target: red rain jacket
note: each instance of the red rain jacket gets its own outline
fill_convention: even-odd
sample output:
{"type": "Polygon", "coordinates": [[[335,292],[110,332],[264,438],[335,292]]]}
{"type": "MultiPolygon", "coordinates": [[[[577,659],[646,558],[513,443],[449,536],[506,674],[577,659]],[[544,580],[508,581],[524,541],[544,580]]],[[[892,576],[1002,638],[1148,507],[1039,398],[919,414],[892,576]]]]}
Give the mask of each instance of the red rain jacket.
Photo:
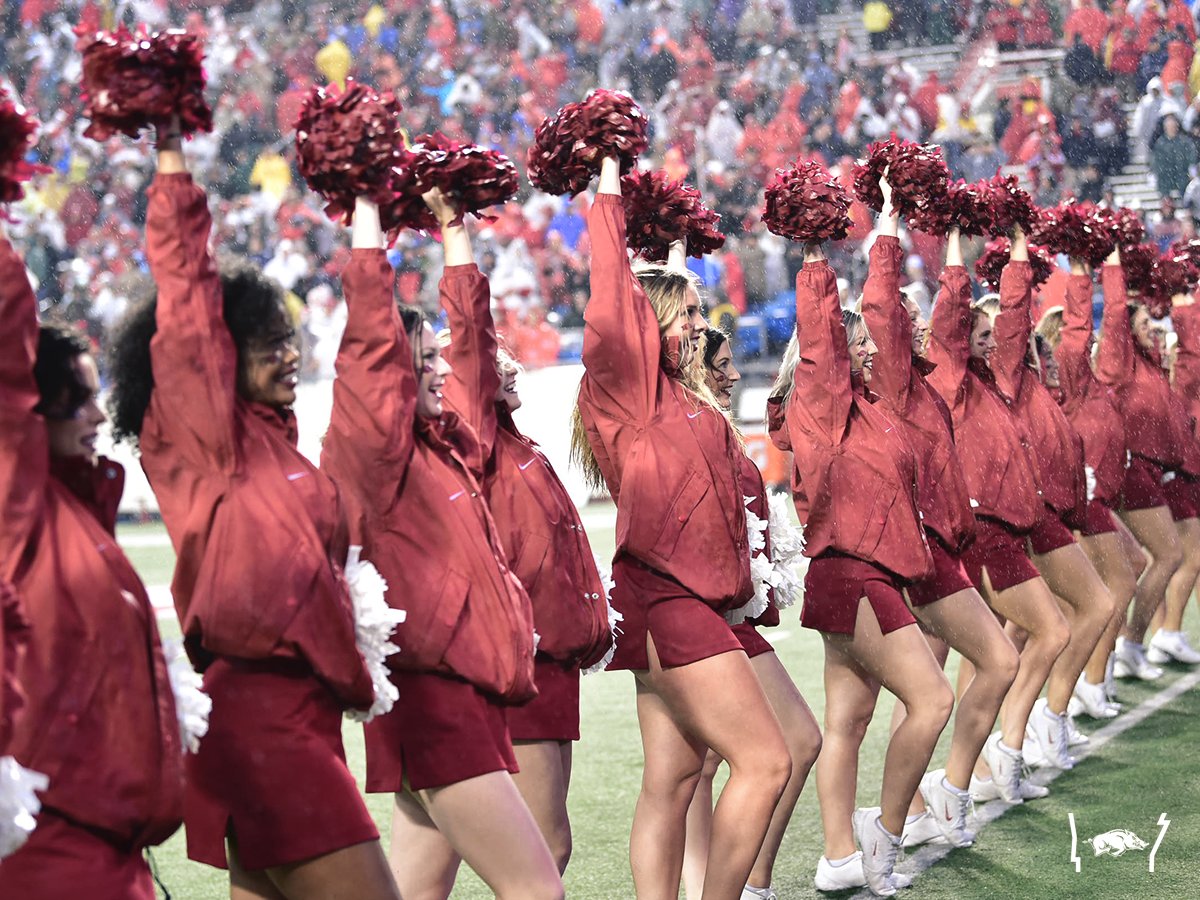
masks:
{"type": "Polygon", "coordinates": [[[16,718],[25,704],[25,698],[17,678],[19,663],[29,636],[29,625],[18,595],[9,583],[0,580],[0,756],[6,755],[16,718]]]}
{"type": "MultiPolygon", "coordinates": [[[[996,386],[994,377],[987,365],[970,357],[972,321],[970,282],[963,266],[946,266],[940,278],[941,286],[931,319],[930,359],[938,366],[927,378],[950,407],[954,424],[956,444],[976,515],[994,517],[1020,532],[1031,530],[1043,508],[1027,435],[996,386]]],[[[1029,278],[1029,263],[1009,263],[1025,268],[1024,278],[1029,278]]]]}
{"type": "Polygon", "coordinates": [[[480,485],[484,457],[475,433],[452,412],[435,422],[416,416],[418,384],[411,347],[393,296],[394,275],[383,250],[355,249],[342,277],[349,315],[337,359],[333,414],[322,452],[322,466],[353,501],[352,529],[361,536],[365,558],[372,560],[388,583],[388,602],[407,611],[407,619],[396,633],[401,652],[389,658],[393,668],[455,675],[509,703],[522,703],[536,695],[533,677],[533,614],[528,596],[512,571],[480,485]]]}
{"type": "Polygon", "coordinates": [[[40,397],[33,373],[38,337],[37,304],[19,257],[5,239],[0,244],[0,409],[0,580],[10,582],[23,601],[30,626],[29,639],[16,674],[28,700],[14,728],[8,751],[24,766],[48,775],[51,786],[40,796],[44,806],[79,826],[96,831],[112,843],[131,850],[162,842],[178,829],[183,815],[183,761],[174,701],[151,604],[141,581],[114,539],[115,515],[124,480],[122,467],[106,459],[51,461],[45,422],[35,409],[40,397]]]}
{"type": "Polygon", "coordinates": [[[344,515],[335,485],[297,450],[294,416],[242,400],[236,392],[237,354],[222,315],[223,296],[217,268],[207,246],[211,225],[205,194],[187,174],[159,174],[150,188],[147,218],[147,255],[157,287],[157,331],[151,342],[154,388],[140,437],[141,463],[155,492],[178,558],[171,588],[188,650],[198,669],[206,668],[215,656],[304,659],[346,707],[365,709],[374,701],[372,682],[356,646],[351,600],[340,572],[349,544],[344,515]]]}
{"type": "Polygon", "coordinates": [[[862,312],[878,351],[873,359],[871,389],[891,420],[902,428],[917,457],[918,499],[924,526],[932,531],[950,548],[960,552],[972,540],[975,525],[966,481],[954,442],[952,418],[947,404],[926,380],[934,365],[912,353],[912,323],[900,301],[899,278],[902,253],[897,237],[879,236],[870,251],[869,271],[862,298],[862,312]]]}
{"type": "Polygon", "coordinates": [[[739,476],[743,452],[726,417],[691,394],[678,380],[670,378],[660,362],[661,340],[654,311],[631,270],[627,257],[623,206],[620,196],[600,193],[588,214],[588,227],[592,247],[591,296],[585,312],[584,371],[577,403],[591,446],[617,508],[616,555],[627,554],[671,578],[720,613],[744,604],[753,596],[746,521],[739,476]]]}
{"type": "Polygon", "coordinates": [[[447,313],[452,342],[445,354],[454,369],[444,391],[447,403],[478,436],[475,458],[466,460],[471,470],[483,472],[482,484],[489,508],[507,555],[507,562],[529,594],[539,639],[538,652],[564,662],[587,668],[601,660],[612,642],[603,587],[588,539],[573,502],[538,445],[520,433],[506,405],[495,398],[501,381],[495,364],[498,345],[491,309],[490,283],[473,264],[446,268],[440,284],[441,302],[447,313]]]}
{"type": "Polygon", "coordinates": [[[1172,310],[1172,320],[1178,340],[1176,350],[1173,387],[1186,403],[1193,423],[1193,434],[1200,436],[1200,303],[1187,306],[1175,306],[1172,310]]]}
{"type": "Polygon", "coordinates": [[[815,558],[828,551],[844,553],[881,566],[904,579],[917,580],[929,574],[932,563],[919,512],[916,455],[901,428],[853,387],[846,333],[842,320],[835,274],[827,262],[805,263],[796,280],[797,333],[800,354],[791,395],[782,407],[774,397],[771,413],[772,438],[779,447],[793,450],[793,498],[800,520],[805,523],[806,555],[815,558]]]}

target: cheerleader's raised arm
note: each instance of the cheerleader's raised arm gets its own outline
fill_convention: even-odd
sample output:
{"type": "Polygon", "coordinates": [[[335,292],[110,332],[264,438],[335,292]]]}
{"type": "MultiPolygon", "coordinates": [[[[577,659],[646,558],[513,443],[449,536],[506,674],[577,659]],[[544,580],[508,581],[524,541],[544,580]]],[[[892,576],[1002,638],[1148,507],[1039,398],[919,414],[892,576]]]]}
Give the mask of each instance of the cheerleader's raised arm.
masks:
{"type": "Polygon", "coordinates": [[[970,279],[962,261],[960,236],[955,229],[949,234],[946,263],[939,278],[939,289],[930,319],[929,359],[937,368],[928,376],[928,380],[953,409],[963,390],[971,354],[970,349],[972,322],[970,279]]]}
{"type": "Polygon", "coordinates": [[[1001,311],[996,317],[994,331],[997,346],[989,361],[998,387],[1011,402],[1021,393],[1023,377],[1034,377],[1026,365],[1032,323],[1030,312],[1032,289],[1032,269],[1028,259],[1024,236],[1018,231],[1014,238],[1009,262],[1004,266],[999,288],[1001,311]]]}

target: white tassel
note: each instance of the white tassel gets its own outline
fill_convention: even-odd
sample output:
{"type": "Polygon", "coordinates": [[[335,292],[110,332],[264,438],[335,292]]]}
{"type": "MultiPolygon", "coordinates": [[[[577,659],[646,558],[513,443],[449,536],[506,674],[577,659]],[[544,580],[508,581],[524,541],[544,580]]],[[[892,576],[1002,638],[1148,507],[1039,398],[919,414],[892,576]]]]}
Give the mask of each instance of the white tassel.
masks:
{"type": "Polygon", "coordinates": [[[746,516],[752,580],[755,588],[754,596],[743,606],[728,611],[725,615],[726,621],[731,625],[738,625],[764,614],[769,604],[769,592],[773,585],[773,570],[771,559],[765,555],[768,521],[761,518],[749,508],[756,498],[743,496],[743,500],[746,507],[746,516]]]}
{"type": "Polygon", "coordinates": [[[1092,502],[1095,498],[1095,492],[1097,484],[1096,476],[1094,468],[1089,465],[1085,465],[1086,493],[1088,502],[1092,502]]]}
{"type": "Polygon", "coordinates": [[[201,738],[208,732],[212,701],[202,688],[202,678],[193,668],[181,640],[170,638],[162,641],[162,649],[174,698],[181,743],[185,752],[197,753],[201,738]]]}
{"type": "Polygon", "coordinates": [[[10,856],[22,846],[36,827],[36,817],[42,808],[36,792],[46,791],[49,783],[48,776],[23,767],[11,756],[0,757],[0,859],[10,856]]]}
{"type": "Polygon", "coordinates": [[[598,557],[596,563],[603,587],[610,629],[612,636],[612,643],[605,655],[601,660],[589,668],[582,670],[582,674],[589,675],[604,671],[614,658],[618,636],[622,633],[618,625],[623,619],[622,614],[615,610],[611,604],[611,595],[614,585],[611,570],[602,566],[598,557]]]}
{"type": "Polygon", "coordinates": [[[389,712],[400,695],[392,681],[386,659],[401,649],[390,640],[397,626],[406,619],[406,611],[389,607],[385,599],[387,583],[372,563],[360,560],[361,546],[355,545],[350,547],[344,575],[353,604],[356,644],[371,677],[374,689],[374,701],[367,711],[351,709],[345,712],[346,717],[358,722],[368,722],[375,717],[389,712]]]}
{"type": "Polygon", "coordinates": [[[782,610],[802,601],[804,596],[804,581],[810,560],[803,555],[805,542],[803,526],[792,521],[790,499],[786,493],[768,495],[771,540],[772,572],[771,584],[773,588],[776,607],[782,610]]]}

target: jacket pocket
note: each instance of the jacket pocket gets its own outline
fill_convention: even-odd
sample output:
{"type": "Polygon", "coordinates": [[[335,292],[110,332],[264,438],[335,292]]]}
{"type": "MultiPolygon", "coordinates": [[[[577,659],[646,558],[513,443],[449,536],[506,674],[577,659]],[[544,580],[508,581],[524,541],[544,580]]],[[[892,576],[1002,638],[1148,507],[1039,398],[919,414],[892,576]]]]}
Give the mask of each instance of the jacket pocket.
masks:
{"type": "Polygon", "coordinates": [[[424,619],[423,627],[419,633],[412,631],[413,627],[423,624],[414,619],[396,632],[401,638],[401,653],[395,658],[402,667],[422,670],[435,670],[441,668],[447,651],[462,618],[470,586],[469,580],[457,571],[447,570],[436,600],[424,619]],[[406,643],[403,638],[406,634],[415,639],[406,643]]]}
{"type": "Polygon", "coordinates": [[[660,560],[668,560],[674,555],[679,539],[684,529],[711,486],[710,482],[693,469],[685,476],[673,499],[664,512],[659,532],[649,550],[650,554],[660,560]]]}

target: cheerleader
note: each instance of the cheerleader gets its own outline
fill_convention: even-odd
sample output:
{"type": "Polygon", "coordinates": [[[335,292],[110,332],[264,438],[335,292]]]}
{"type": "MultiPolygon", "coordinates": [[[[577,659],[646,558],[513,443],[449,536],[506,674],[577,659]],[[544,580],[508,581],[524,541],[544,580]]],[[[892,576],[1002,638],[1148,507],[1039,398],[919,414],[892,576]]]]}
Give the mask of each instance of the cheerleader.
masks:
{"type": "Polygon", "coordinates": [[[1126,315],[1105,316],[1095,371],[1100,381],[1113,389],[1124,420],[1128,453],[1124,478],[1117,502],[1121,518],[1151,559],[1137,586],[1130,615],[1115,643],[1115,674],[1155,681],[1163,672],[1147,660],[1143,642],[1148,626],[1184,556],[1162,481],[1167,467],[1177,465],[1168,403],[1169,388],[1149,332],[1150,316],[1144,305],[1135,301],[1127,303],[1126,281],[1118,250],[1114,250],[1101,271],[1106,305],[1126,306],[1126,315]]]}
{"type": "MultiPolygon", "coordinates": [[[[992,609],[1028,633],[1016,676],[1008,692],[1001,716],[1001,731],[987,740],[982,753],[992,778],[972,779],[972,794],[979,800],[998,796],[1013,804],[1047,794],[1046,789],[1022,779],[1022,750],[1028,718],[1053,665],[1069,639],[1068,626],[1049,589],[1027,556],[1025,538],[1035,525],[1042,510],[1028,438],[999,391],[988,362],[996,349],[992,314],[985,308],[972,308],[970,282],[962,263],[960,234],[955,229],[948,235],[947,258],[931,323],[930,361],[937,365],[927,379],[950,407],[958,450],[975,514],[975,539],[962,556],[969,575],[992,609]]],[[[1031,278],[1024,237],[1016,234],[1004,278],[1023,284],[1031,278]]]]}
{"type": "Polygon", "coordinates": [[[731,774],[715,810],[702,898],[738,897],[747,882],[791,770],[787,744],[753,667],[723,614],[748,602],[754,594],[741,477],[743,452],[732,426],[704,383],[699,343],[705,327],[694,283],[683,268],[650,266],[633,275],[628,262],[618,160],[607,157],[602,163],[598,194],[587,218],[592,249],[591,296],[585,313],[584,374],[580,389],[572,448],[593,482],[606,484],[617,505],[617,548],[613,566],[613,606],[623,616],[621,637],[610,668],[634,671],[645,767],[629,843],[635,891],[642,900],[677,897],[684,849],[686,816],[709,747],[727,761],[731,774]]]}
{"type": "MultiPolygon", "coordinates": [[[[1086,506],[1074,522],[1079,543],[1114,600],[1113,614],[1073,690],[1083,712],[1094,718],[1109,718],[1117,714],[1106,694],[1105,682],[1108,660],[1145,564],[1141,548],[1113,512],[1125,474],[1126,449],[1124,424],[1111,389],[1098,380],[1091,367],[1093,336],[1093,280],[1080,260],[1073,258],[1065,296],[1067,306],[1046,311],[1038,325],[1038,335],[1050,352],[1041,358],[1044,383],[1057,397],[1072,429],[1080,436],[1084,449],[1086,506]]],[[[1123,300],[1118,301],[1106,290],[1103,328],[1112,327],[1113,316],[1126,317],[1123,300]]],[[[1111,343],[1101,349],[1111,353],[1111,343]]]]}
{"type": "MultiPolygon", "coordinates": [[[[445,386],[445,403],[478,435],[477,458],[465,460],[472,470],[483,472],[482,486],[510,567],[530,595],[538,639],[535,661],[536,698],[523,705],[506,708],[507,722],[519,771],[513,777],[539,826],[562,873],[571,854],[571,832],[567,806],[573,742],[579,740],[579,671],[599,662],[613,643],[604,588],[574,503],[537,445],[519,431],[512,415],[521,405],[517,364],[499,345],[492,316],[489,284],[473,262],[465,230],[451,226],[446,244],[447,267],[441,280],[441,300],[448,317],[449,333],[443,352],[452,369],[445,386]]],[[[431,198],[438,213],[456,217],[436,190],[431,198]]]]}
{"type": "MultiPolygon", "coordinates": [[[[153,609],[138,575],[115,541],[114,528],[125,475],[120,465],[96,455],[95,442],[106,417],[98,404],[99,374],[88,339],[74,328],[37,321],[37,303],[22,262],[6,238],[0,237],[0,462],[0,583],[9,582],[25,604],[30,639],[14,675],[28,696],[9,740],[0,733],[0,744],[21,765],[42,774],[42,810],[29,842],[0,865],[0,897],[51,900],[87,897],[153,900],[156,891],[142,850],[167,840],[178,828],[183,816],[183,757],[174,700],[153,609]]],[[[5,716],[15,704],[8,673],[4,671],[5,716]]],[[[20,623],[6,598],[4,630],[20,623]]]]}
{"type": "MultiPolygon", "coordinates": [[[[1032,451],[1042,504],[1038,519],[1028,538],[1032,561],[1055,596],[1068,622],[1070,639],[1050,671],[1045,698],[1037,700],[1028,720],[1035,739],[1047,762],[1059,768],[1071,769],[1067,707],[1086,662],[1115,613],[1115,601],[1063,519],[1082,511],[1087,499],[1082,441],[1030,364],[1032,276],[1028,265],[1005,267],[1000,286],[1001,310],[994,323],[997,347],[988,361],[997,386],[1032,438],[1032,451]]],[[[1023,234],[1014,237],[1014,247],[1024,247],[1023,234]]]]}
{"type": "Polygon", "coordinates": [[[178,557],[172,590],[189,654],[202,671],[213,706],[209,729],[187,769],[186,826],[189,858],[229,871],[233,896],[304,898],[339,893],[367,898],[398,898],[375,828],[346,762],[341,737],[343,710],[366,710],[376,703],[372,677],[356,645],[354,614],[341,567],[349,559],[346,517],[336,486],[299,452],[293,412],[300,354],[280,289],[253,266],[237,260],[218,268],[208,246],[211,227],[207,198],[188,173],[176,129],[159,134],[158,171],[148,193],[147,257],[157,288],[156,300],[133,310],[115,341],[114,432],[135,441],[178,557]]]}
{"type": "MultiPolygon", "coordinates": [[[[970,846],[975,835],[966,828],[971,773],[1019,666],[1016,651],[966,573],[959,556],[974,536],[974,522],[966,482],[954,443],[949,409],[926,379],[932,368],[924,357],[928,328],[916,304],[899,292],[901,250],[897,236],[899,218],[892,208],[890,184],[881,178],[883,202],[877,237],[870,251],[868,276],[863,292],[862,311],[871,334],[880,349],[873,358],[869,386],[880,409],[901,428],[916,454],[920,516],[934,564],[931,576],[906,586],[905,592],[913,613],[934,638],[932,649],[943,666],[949,644],[973,666],[973,676],[959,700],[946,769],[932,771],[922,780],[920,794],[914,801],[904,837],[908,846],[943,835],[954,846],[970,846]]],[[[894,719],[902,721],[903,707],[897,703],[894,719]]]]}
{"type": "Polygon", "coordinates": [[[865,881],[874,894],[888,897],[910,882],[893,871],[908,808],[955,702],[952,690],[902,597],[904,585],[930,577],[933,565],[917,507],[916,456],[907,439],[869,399],[875,345],[860,314],[840,310],[835,276],[818,243],[808,243],[796,284],[797,327],[770,398],[772,438],[794,454],[793,497],[806,534],[806,553],[812,560],[806,576],[801,625],[821,632],[825,649],[824,677],[826,696],[824,740],[817,767],[817,785],[826,846],[814,879],[819,890],[839,890],[865,881]],[[855,811],[859,750],[882,684],[904,704],[907,715],[892,736],[884,767],[880,807],[855,811]]]}
{"type": "MultiPolygon", "coordinates": [[[[758,631],[758,627],[775,627],[781,622],[773,594],[764,612],[731,627],[745,651],[782,728],[792,761],[792,772],[779,801],[743,894],[742,900],[774,897],[771,887],[773,867],[793,811],[803,789],[808,774],[821,748],[821,735],[815,718],[770,644],[758,631]]],[[[713,779],[721,761],[711,750],[706,758],[702,775],[689,810],[683,874],[687,896],[693,900],[702,895],[712,818],[713,779]]],[[[732,394],[740,379],[728,337],[721,329],[709,328],[703,335],[705,380],[721,408],[732,414],[732,394]]],[[[766,491],[758,466],[746,455],[742,467],[743,495],[754,500],[747,504],[749,511],[766,522],[770,517],[766,491]]],[[[770,535],[768,531],[763,552],[770,558],[770,535]]]]}
{"type": "MultiPolygon", "coordinates": [[[[518,767],[506,722],[506,708],[534,697],[534,618],[527,594],[511,570],[481,485],[489,458],[469,422],[444,409],[442,393],[452,372],[432,329],[413,306],[398,306],[376,206],[360,197],[355,210],[351,258],[342,278],[349,316],[336,362],[333,415],[323,448],[322,466],[351,498],[353,529],[362,535],[365,556],[376,563],[389,586],[389,601],[407,610],[393,677],[400,694],[394,710],[366,725],[367,791],[394,793],[390,863],[403,897],[449,897],[462,859],[502,898],[558,898],[564,893],[558,869],[536,822],[511,777],[518,767]]],[[[441,225],[446,267],[442,290],[452,310],[469,299],[473,321],[486,306],[486,288],[472,262],[470,243],[461,221],[435,191],[425,199],[441,225]]],[[[478,385],[484,364],[495,370],[495,355],[480,348],[486,327],[461,328],[460,358],[478,371],[460,377],[478,385]]]]}

